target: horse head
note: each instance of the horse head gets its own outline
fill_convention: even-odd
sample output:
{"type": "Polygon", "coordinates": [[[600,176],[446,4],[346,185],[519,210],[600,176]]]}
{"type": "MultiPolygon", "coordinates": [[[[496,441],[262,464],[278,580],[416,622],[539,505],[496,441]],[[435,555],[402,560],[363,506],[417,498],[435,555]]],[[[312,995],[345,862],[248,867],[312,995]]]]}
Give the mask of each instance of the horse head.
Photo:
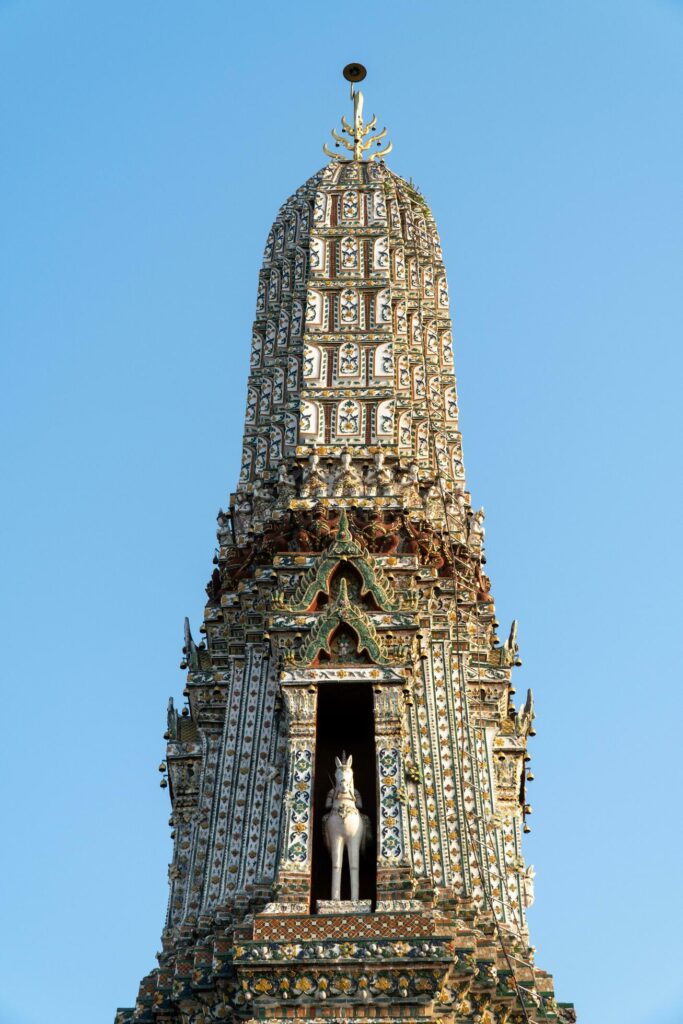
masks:
{"type": "Polygon", "coordinates": [[[347,759],[344,751],[341,759],[335,756],[335,788],[338,795],[348,796],[353,798],[355,793],[352,766],[352,754],[347,759]]]}

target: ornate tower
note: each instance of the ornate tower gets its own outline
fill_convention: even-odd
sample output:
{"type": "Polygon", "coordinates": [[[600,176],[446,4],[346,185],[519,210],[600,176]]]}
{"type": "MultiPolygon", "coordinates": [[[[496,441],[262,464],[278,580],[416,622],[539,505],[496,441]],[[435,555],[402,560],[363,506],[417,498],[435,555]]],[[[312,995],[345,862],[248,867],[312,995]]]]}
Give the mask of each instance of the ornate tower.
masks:
{"type": "MultiPolygon", "coordinates": [[[[519,663],[515,623],[501,645],[485,563],[483,510],[473,511],[464,478],[446,276],[434,217],[419,191],[368,154],[377,142],[380,157],[391,149],[362,117],[362,94],[352,87],[354,118],[335,138],[342,150],[283,205],[268,238],[258,286],[240,480],[227,512],[219,513],[219,554],[207,591],[201,644],[185,629],[186,704],[179,715],[169,702],[166,762],[174,844],[168,909],[158,967],[143,980],[135,1008],[117,1011],[117,1024],[197,1024],[240,1019],[354,1021],[393,1017],[493,1024],[576,1020],[572,1006],[555,1002],[551,977],[535,966],[524,913],[533,898],[533,869],[525,867],[520,843],[527,813],[528,747],[534,716],[531,693],[519,711],[512,702],[511,669],[519,663]],[[345,860],[339,897],[333,900],[331,851],[338,835],[350,864],[358,852],[359,833],[368,833],[355,889],[345,860]]],[[[344,70],[352,83],[365,76],[358,64],[344,70]]]]}

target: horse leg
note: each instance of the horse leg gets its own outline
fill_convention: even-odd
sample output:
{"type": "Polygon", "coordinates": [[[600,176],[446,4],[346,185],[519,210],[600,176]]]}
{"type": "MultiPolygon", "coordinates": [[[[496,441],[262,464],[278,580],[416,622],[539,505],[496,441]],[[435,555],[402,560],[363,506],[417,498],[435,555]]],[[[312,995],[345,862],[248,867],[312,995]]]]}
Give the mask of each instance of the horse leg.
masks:
{"type": "Polygon", "coordinates": [[[361,829],[349,840],[348,848],[351,889],[351,900],[356,902],[359,898],[359,854],[361,839],[361,829]]]}
{"type": "Polygon", "coordinates": [[[340,833],[334,834],[330,837],[330,850],[332,862],[332,875],[331,900],[340,900],[341,886],[341,876],[343,860],[344,846],[344,836],[340,833]]]}

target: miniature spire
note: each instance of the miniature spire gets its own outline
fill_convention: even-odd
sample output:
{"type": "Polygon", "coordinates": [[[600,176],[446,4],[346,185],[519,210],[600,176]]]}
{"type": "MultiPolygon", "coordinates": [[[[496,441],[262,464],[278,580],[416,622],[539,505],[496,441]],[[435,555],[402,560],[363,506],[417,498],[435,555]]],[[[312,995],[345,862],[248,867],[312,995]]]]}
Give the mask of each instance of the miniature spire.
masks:
{"type": "MultiPolygon", "coordinates": [[[[363,155],[373,144],[382,147],[382,140],[386,136],[387,128],[383,129],[375,135],[371,135],[376,126],[377,120],[374,114],[368,123],[363,122],[363,108],[364,98],[363,93],[354,89],[354,83],[362,81],[366,77],[367,71],[363,65],[356,63],[350,63],[343,70],[344,78],[350,82],[350,96],[353,102],[354,113],[352,126],[342,115],[342,135],[332,128],[332,133],[336,147],[342,146],[348,151],[352,152],[354,161],[363,161],[363,155]]],[[[392,142],[387,142],[385,146],[367,157],[369,161],[385,156],[393,149],[392,142]]],[[[335,160],[347,159],[340,154],[332,152],[326,143],[323,147],[324,153],[335,160]]]]}

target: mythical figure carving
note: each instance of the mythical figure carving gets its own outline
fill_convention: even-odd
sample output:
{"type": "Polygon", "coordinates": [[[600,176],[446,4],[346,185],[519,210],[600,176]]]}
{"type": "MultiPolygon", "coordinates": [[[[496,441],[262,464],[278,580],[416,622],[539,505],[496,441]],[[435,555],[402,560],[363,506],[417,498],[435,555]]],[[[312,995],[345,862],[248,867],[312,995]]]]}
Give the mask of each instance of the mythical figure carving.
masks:
{"type": "Polygon", "coordinates": [[[366,485],[366,494],[369,496],[385,496],[390,495],[395,491],[394,482],[394,475],[391,468],[385,464],[385,458],[384,453],[380,452],[375,454],[373,464],[368,471],[366,485]]]}
{"type": "Polygon", "coordinates": [[[280,504],[286,504],[295,493],[296,489],[296,480],[293,474],[290,474],[286,463],[282,462],[278,468],[277,485],[277,491],[278,499],[280,504]]]}
{"type": "Polygon", "coordinates": [[[368,522],[360,530],[363,537],[367,542],[369,550],[384,554],[395,554],[399,549],[401,542],[401,528],[404,520],[399,515],[386,521],[382,513],[376,511],[370,513],[368,522]]]}
{"type": "Polygon", "coordinates": [[[364,490],[363,483],[361,476],[357,469],[353,466],[351,454],[347,451],[342,453],[340,460],[340,466],[334,474],[332,492],[335,497],[346,497],[361,496],[364,490]]]}
{"type": "Polygon", "coordinates": [[[320,466],[320,458],[317,454],[313,453],[309,458],[303,474],[301,489],[301,497],[320,497],[328,495],[329,487],[329,480],[328,476],[320,466]]]}
{"type": "Polygon", "coordinates": [[[475,551],[480,552],[483,546],[485,535],[484,522],[485,514],[482,506],[480,509],[472,514],[469,520],[468,527],[468,537],[470,545],[475,551]]]}
{"type": "Polygon", "coordinates": [[[330,539],[336,534],[339,524],[340,517],[338,513],[334,513],[327,509],[322,509],[313,517],[310,528],[317,544],[316,551],[325,546],[330,539]]]}
{"type": "Polygon", "coordinates": [[[446,495],[446,517],[449,529],[456,535],[456,537],[464,542],[466,538],[467,528],[467,506],[464,492],[460,486],[456,484],[454,489],[446,495]]]}
{"type": "Polygon", "coordinates": [[[272,506],[274,494],[272,486],[259,479],[254,482],[253,493],[253,510],[255,519],[263,519],[269,512],[272,506]]]}
{"type": "Polygon", "coordinates": [[[475,571],[476,587],[476,600],[481,603],[493,604],[494,600],[491,592],[491,579],[483,572],[479,563],[477,562],[475,571]]]}
{"type": "Polygon", "coordinates": [[[407,470],[400,478],[398,487],[405,508],[413,508],[421,505],[419,489],[419,469],[416,463],[412,463],[407,470]]]}
{"type": "Polygon", "coordinates": [[[440,488],[437,483],[433,482],[429,487],[425,496],[425,506],[427,513],[430,518],[438,518],[443,516],[443,496],[440,488]]]}
{"type": "Polygon", "coordinates": [[[354,787],[351,754],[347,759],[344,751],[341,758],[336,757],[335,785],[327,794],[326,807],[330,810],[322,818],[325,842],[332,859],[332,873],[331,896],[332,900],[341,900],[341,877],[345,848],[348,855],[350,875],[351,901],[356,901],[359,897],[359,855],[364,852],[371,835],[371,827],[369,817],[361,812],[362,800],[359,792],[354,787]]]}

